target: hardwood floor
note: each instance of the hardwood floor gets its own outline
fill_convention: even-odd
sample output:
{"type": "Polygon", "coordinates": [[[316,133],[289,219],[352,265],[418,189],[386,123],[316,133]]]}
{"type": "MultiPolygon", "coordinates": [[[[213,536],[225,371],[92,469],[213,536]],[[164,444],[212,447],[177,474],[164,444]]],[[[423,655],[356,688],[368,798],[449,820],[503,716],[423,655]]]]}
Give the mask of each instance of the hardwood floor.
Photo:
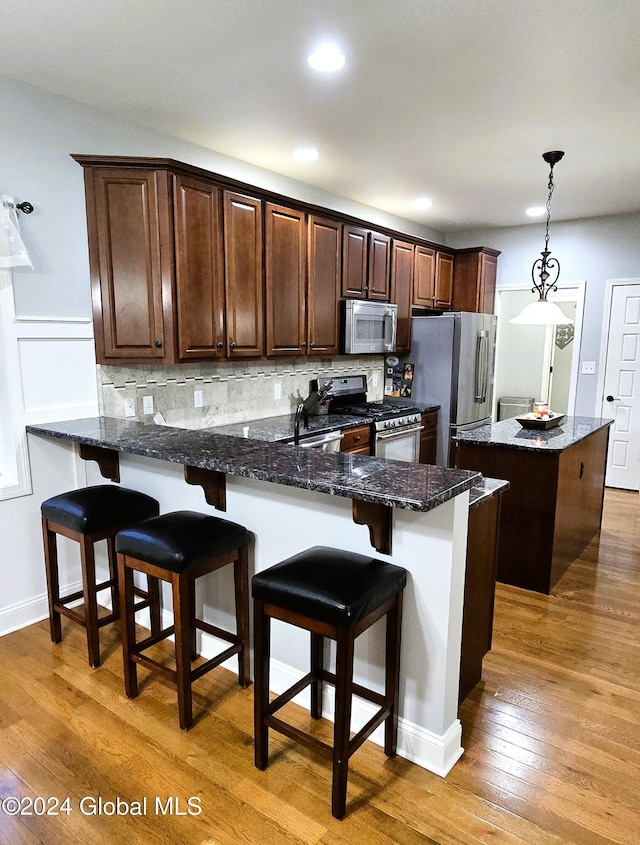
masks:
{"type": "MultiPolygon", "coordinates": [[[[599,845],[640,843],[640,499],[637,493],[607,490],[602,532],[547,596],[498,585],[492,653],[485,658],[484,679],[460,708],[465,754],[445,780],[401,759],[387,760],[379,747],[367,742],[352,758],[346,819],[339,823],[330,814],[330,770],[326,761],[272,733],[271,767],[262,773],[253,767],[252,690],[238,689],[234,675],[218,669],[194,685],[195,727],[185,735],[178,729],[175,690],[160,679],[141,683],[142,695],[132,703],[124,697],[117,628],[103,629],[104,666],[90,670],[82,630],[66,622],[64,644],[51,647],[45,622],[0,638],[0,844],[5,845],[112,843],[228,845],[239,843],[300,843],[389,845],[502,843],[599,845]],[[34,800],[32,815],[11,815],[11,797],[52,799],[45,809],[70,797],[55,815],[37,815],[43,808],[34,800]],[[116,805],[96,806],[98,799],[114,802],[120,797],[119,816],[116,805]]],[[[292,716],[305,725],[309,716],[291,704],[292,716]]]]}

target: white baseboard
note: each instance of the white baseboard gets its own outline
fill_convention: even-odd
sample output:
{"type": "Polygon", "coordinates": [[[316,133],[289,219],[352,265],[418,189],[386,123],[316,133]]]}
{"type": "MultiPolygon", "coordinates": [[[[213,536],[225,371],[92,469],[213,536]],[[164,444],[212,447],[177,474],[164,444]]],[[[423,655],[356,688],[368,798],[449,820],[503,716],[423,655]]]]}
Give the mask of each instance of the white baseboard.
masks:
{"type": "MultiPolygon", "coordinates": [[[[433,733],[405,719],[399,718],[397,754],[441,777],[446,776],[463,753],[461,742],[463,728],[457,718],[443,736],[433,733]]],[[[271,660],[270,669],[270,689],[277,694],[281,694],[299,680],[304,674],[279,661],[271,660]]],[[[352,730],[357,731],[369,721],[378,709],[373,703],[354,696],[352,707],[352,730]]],[[[199,652],[209,659],[229,644],[203,633],[199,652]]],[[[323,684],[323,716],[332,721],[334,712],[334,690],[331,685],[323,684]]],[[[310,710],[310,693],[308,687],[292,700],[310,710]]],[[[368,738],[378,745],[384,747],[384,726],[379,726],[368,738]]],[[[237,656],[221,664],[234,673],[238,672],[237,656]]],[[[163,620],[163,625],[171,623],[163,620]]]]}
{"type": "MultiPolygon", "coordinates": [[[[48,598],[46,593],[34,597],[26,601],[17,603],[0,610],[0,637],[29,626],[44,619],[48,618],[48,598]]],[[[82,589],[82,582],[78,582],[61,587],[61,595],[69,595],[82,589]]]]}

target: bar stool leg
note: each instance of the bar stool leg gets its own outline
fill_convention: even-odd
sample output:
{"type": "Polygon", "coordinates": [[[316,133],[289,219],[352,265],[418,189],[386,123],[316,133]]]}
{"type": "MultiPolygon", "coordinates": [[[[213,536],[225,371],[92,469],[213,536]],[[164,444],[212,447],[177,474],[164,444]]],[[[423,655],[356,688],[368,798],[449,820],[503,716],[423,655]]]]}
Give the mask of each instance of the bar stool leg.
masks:
{"type": "Polygon", "coordinates": [[[238,654],[239,670],[238,668],[239,685],[244,688],[248,687],[251,683],[250,668],[249,623],[249,588],[248,565],[248,547],[245,545],[239,549],[239,555],[234,564],[235,610],[236,620],[236,632],[242,648],[238,654]]]}
{"type": "Polygon", "coordinates": [[[109,575],[111,582],[111,586],[110,590],[112,605],[112,616],[114,621],[120,618],[119,590],[118,583],[117,560],[115,546],[115,535],[107,538],[107,543],[109,567],[109,575]]]}
{"type": "Polygon", "coordinates": [[[43,517],[42,521],[43,535],[43,541],[47,587],[51,642],[60,643],[62,639],[61,616],[56,607],[60,597],[56,534],[49,529],[48,520],[43,517]]]}
{"type": "Polygon", "coordinates": [[[385,722],[385,729],[384,752],[389,757],[395,756],[397,747],[399,687],[402,607],[403,595],[401,591],[396,596],[395,600],[387,615],[386,626],[385,689],[386,700],[390,703],[390,713],[385,722]]]}
{"type": "Polygon", "coordinates": [[[323,668],[323,660],[324,638],[321,634],[311,632],[310,651],[310,668],[314,678],[310,686],[311,702],[310,708],[311,716],[315,719],[321,718],[322,714],[322,694],[323,686],[321,675],[323,668]]]}
{"type": "Polygon", "coordinates": [[[196,660],[199,655],[197,648],[197,628],[195,624],[196,617],[196,597],[195,578],[188,583],[189,603],[189,618],[193,623],[190,628],[190,656],[192,661],[196,660]]]}
{"type": "Polygon", "coordinates": [[[172,585],[176,666],[176,679],[178,698],[179,722],[182,730],[188,730],[192,725],[191,653],[192,645],[190,614],[190,588],[187,576],[172,574],[172,585]]]}
{"type": "Polygon", "coordinates": [[[89,535],[82,535],[79,539],[80,548],[85,616],[85,622],[88,648],[89,662],[92,668],[97,668],[101,664],[99,640],[95,564],[93,537],[89,535]]]}
{"type": "Polygon", "coordinates": [[[334,734],[333,758],[332,797],[332,814],[335,818],[342,819],[346,811],[347,786],[349,755],[350,723],[351,715],[354,650],[354,638],[347,629],[338,629],[336,653],[336,696],[334,734]]]}
{"type": "Polygon", "coordinates": [[[267,767],[269,754],[268,747],[268,727],[265,723],[269,701],[270,626],[270,618],[264,613],[264,603],[256,599],[254,603],[254,669],[255,673],[254,692],[254,724],[255,764],[258,769],[263,770],[267,767]]]}
{"type": "Polygon", "coordinates": [[[138,696],[137,664],[130,658],[136,647],[135,621],[134,604],[135,600],[133,571],[126,565],[124,555],[118,554],[117,558],[118,562],[119,586],[121,614],[121,634],[123,653],[123,670],[125,685],[125,691],[128,698],[132,699],[138,696]]]}
{"type": "Polygon", "coordinates": [[[148,574],[147,579],[147,590],[149,601],[150,628],[152,636],[161,633],[161,604],[160,600],[161,592],[161,587],[160,580],[148,574]]]}

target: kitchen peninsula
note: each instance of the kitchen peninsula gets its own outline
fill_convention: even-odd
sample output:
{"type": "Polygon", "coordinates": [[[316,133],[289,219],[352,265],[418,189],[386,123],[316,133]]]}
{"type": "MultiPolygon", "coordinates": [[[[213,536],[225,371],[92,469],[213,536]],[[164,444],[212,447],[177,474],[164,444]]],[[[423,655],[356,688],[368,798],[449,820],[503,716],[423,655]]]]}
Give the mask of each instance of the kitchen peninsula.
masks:
{"type": "Polygon", "coordinates": [[[503,496],[498,547],[497,581],[547,594],[600,529],[610,420],[597,418],[568,416],[556,427],[545,430],[523,428],[515,418],[459,433],[457,440],[456,467],[474,469],[486,476],[495,476],[510,481],[510,487],[503,496]]]}
{"type": "MultiPolygon", "coordinates": [[[[28,426],[28,434],[47,437],[46,448],[69,451],[72,461],[76,444],[87,476],[78,483],[103,483],[94,460],[108,477],[160,499],[161,511],[187,509],[206,510],[199,484],[204,487],[207,500],[230,519],[244,524],[255,536],[253,559],[257,572],[303,549],[320,543],[366,554],[383,554],[409,571],[404,607],[399,738],[398,753],[434,772],[445,776],[462,753],[460,724],[457,713],[469,492],[481,480],[478,473],[366,457],[356,454],[326,453],[284,444],[218,434],[208,430],[190,430],[142,424],[134,421],[104,417],[28,426]]],[[[274,629],[272,686],[281,692],[306,671],[308,646],[306,638],[274,629]]],[[[383,688],[383,631],[375,627],[362,637],[367,660],[356,659],[355,677],[363,684],[383,688]]],[[[223,595],[203,596],[206,614],[222,627],[227,618],[216,618],[220,612],[233,614],[223,595]]],[[[371,716],[365,704],[354,705],[354,727],[357,731],[371,716]]]]}

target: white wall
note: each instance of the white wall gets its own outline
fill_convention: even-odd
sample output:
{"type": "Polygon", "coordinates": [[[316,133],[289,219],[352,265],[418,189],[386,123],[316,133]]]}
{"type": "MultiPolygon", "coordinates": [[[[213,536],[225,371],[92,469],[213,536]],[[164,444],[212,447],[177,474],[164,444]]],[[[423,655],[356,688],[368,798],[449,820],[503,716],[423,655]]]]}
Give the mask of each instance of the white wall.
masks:
{"type": "MultiPolygon", "coordinates": [[[[48,95],[35,88],[0,78],[0,192],[31,202],[36,210],[29,216],[20,214],[21,232],[35,268],[17,268],[12,272],[16,320],[13,340],[18,350],[21,383],[17,386],[25,404],[17,424],[97,414],[97,391],[90,319],[91,308],[82,168],[70,157],[70,153],[170,157],[286,195],[443,243],[444,235],[397,218],[157,132],[130,124],[63,98],[48,95]]],[[[84,469],[62,458],[63,451],[41,449],[36,438],[30,438],[33,494],[0,502],[0,536],[2,540],[2,566],[0,570],[0,634],[46,616],[46,598],[39,507],[45,497],[85,484],[84,469]]],[[[75,547],[63,545],[63,582],[72,582],[75,547]]]]}
{"type": "MultiPolygon", "coordinates": [[[[640,213],[566,222],[551,222],[549,245],[553,256],[559,260],[561,267],[560,281],[575,282],[586,280],[586,295],[580,360],[599,361],[603,316],[605,285],[607,278],[638,278],[640,274],[640,213]]],[[[497,283],[499,288],[528,284],[531,279],[531,268],[544,246],[544,224],[539,224],[500,229],[490,229],[451,233],[447,237],[447,244],[456,248],[479,245],[486,245],[503,251],[498,260],[498,276],[497,283]]],[[[591,375],[579,375],[576,399],[576,414],[590,416],[599,415],[600,403],[596,394],[597,374],[591,375]]]]}

